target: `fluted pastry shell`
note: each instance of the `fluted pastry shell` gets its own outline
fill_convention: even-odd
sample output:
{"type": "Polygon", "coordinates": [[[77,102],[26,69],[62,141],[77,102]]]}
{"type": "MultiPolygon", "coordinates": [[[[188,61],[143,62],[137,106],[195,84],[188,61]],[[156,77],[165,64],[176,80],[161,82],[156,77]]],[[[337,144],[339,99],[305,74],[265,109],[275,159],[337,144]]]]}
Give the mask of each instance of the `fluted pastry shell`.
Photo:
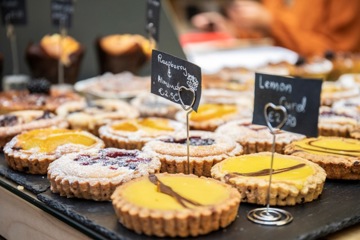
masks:
{"type": "Polygon", "coordinates": [[[40,129],[24,132],[16,136],[9,142],[5,145],[4,150],[4,155],[9,167],[17,171],[24,172],[32,174],[46,174],[49,164],[63,155],[85,149],[95,148],[93,149],[103,148],[104,144],[102,140],[87,132],[83,131],[69,130],[65,130],[67,131],[77,133],[93,142],[92,144],[88,146],[81,144],[75,144],[70,142],[63,144],[52,146],[55,148],[48,151],[41,151],[40,145],[35,144],[28,149],[22,149],[22,144],[28,144],[25,142],[19,142],[19,138],[34,131],[45,131],[47,132],[60,130],[53,128],[46,128],[44,129],[40,129]]]}
{"type": "MultiPolygon", "coordinates": [[[[246,120],[235,120],[220,126],[215,132],[219,134],[228,135],[236,141],[243,146],[244,154],[271,151],[272,147],[273,136],[267,126],[257,125],[250,122],[246,120]]],[[[303,139],[306,136],[299,134],[283,131],[282,130],[277,132],[276,137],[275,148],[275,152],[279,153],[283,153],[283,148],[288,144],[295,140],[303,139]]]]}
{"type": "Polygon", "coordinates": [[[176,173],[189,173],[199,176],[203,176],[210,177],[210,170],[213,165],[231,156],[237,156],[242,154],[243,150],[241,146],[230,138],[226,136],[224,136],[210,132],[192,130],[189,134],[190,139],[193,138],[200,138],[207,142],[209,140],[213,143],[209,145],[190,145],[189,152],[190,173],[188,169],[187,153],[186,134],[185,132],[177,133],[166,138],[151,141],[143,147],[143,151],[161,160],[161,172],[176,173]],[[182,143],[175,143],[180,140],[182,143]],[[168,140],[174,140],[174,143],[168,140]]]}
{"type": "Polygon", "coordinates": [[[116,121],[111,122],[108,124],[103,126],[99,129],[99,133],[100,137],[105,143],[106,147],[113,147],[127,149],[140,149],[148,142],[156,138],[170,135],[178,131],[184,130],[185,128],[184,124],[170,119],[150,117],[148,118],[131,119],[127,119],[116,121]],[[124,127],[118,127],[123,125],[124,127]],[[126,127],[124,126],[128,126],[128,130],[126,127]]]}
{"type": "Polygon", "coordinates": [[[60,116],[65,117],[68,121],[72,129],[77,129],[89,131],[93,134],[98,135],[98,129],[102,126],[112,121],[130,118],[136,118],[139,116],[139,112],[133,107],[124,101],[116,99],[99,99],[89,102],[82,101],[70,102],[66,103],[57,108],[56,113],[60,116]]]}
{"type": "Polygon", "coordinates": [[[316,138],[310,138],[299,141],[296,141],[285,147],[285,154],[302,157],[320,165],[327,172],[327,178],[332,179],[360,180],[360,141],[356,139],[336,137],[320,137],[316,138]],[[317,145],[311,146],[309,145],[314,143],[317,145]]]}
{"type": "Polygon", "coordinates": [[[65,155],[50,164],[48,168],[47,176],[50,181],[50,189],[53,193],[57,193],[63,196],[70,198],[74,197],[79,198],[89,199],[97,201],[109,201],[111,195],[118,186],[132,179],[159,172],[160,168],[160,162],[156,159],[152,159],[141,151],[137,150],[128,150],[112,148],[106,148],[104,149],[91,149],[65,155]],[[115,155],[119,152],[119,156],[115,155]]]}
{"type": "MultiPolygon", "coordinates": [[[[270,167],[271,152],[261,152],[227,159],[214,166],[211,170],[211,174],[213,178],[220,180],[237,188],[241,196],[241,201],[251,203],[265,205],[267,204],[267,195],[269,184],[269,176],[268,174],[270,167]],[[262,177],[246,175],[243,173],[248,173],[241,164],[241,160],[254,159],[260,159],[264,164],[257,164],[254,168],[260,168],[256,170],[266,172],[262,177]],[[237,163],[236,170],[231,171],[227,168],[224,168],[224,165],[232,161],[237,163]],[[239,170],[245,171],[239,175],[237,174],[239,170]]],[[[326,177],[326,173],[320,166],[300,157],[290,156],[275,153],[274,160],[274,171],[276,171],[276,164],[279,159],[287,159],[292,162],[286,164],[292,165],[296,164],[305,164],[304,166],[308,172],[305,177],[291,176],[292,177],[282,176],[282,178],[276,179],[275,174],[273,174],[271,184],[269,204],[282,206],[289,205],[293,205],[312,201],[318,198],[322,191],[326,177]]]]}
{"type": "MultiPolygon", "coordinates": [[[[158,209],[140,205],[130,200],[126,194],[127,189],[135,185],[146,181],[150,182],[147,177],[138,178],[117,188],[111,197],[113,206],[121,224],[139,234],[163,237],[167,236],[174,237],[178,236],[185,237],[202,235],[219,229],[224,228],[234,221],[237,215],[240,202],[239,193],[233,188],[216,180],[209,178],[199,178],[193,175],[173,174],[156,174],[157,178],[163,181],[167,178],[171,178],[176,177],[182,179],[191,178],[197,182],[203,181],[207,184],[212,184],[218,189],[223,189],[227,196],[223,199],[212,204],[193,207],[172,209],[158,209]]],[[[189,196],[185,193],[186,197],[197,202],[197,196],[204,196],[209,195],[209,188],[196,187],[196,195],[189,196]]],[[[177,186],[171,185],[174,191],[178,191],[177,186]]],[[[152,195],[147,195],[148,199],[152,198],[152,195]]],[[[168,201],[174,201],[171,197],[168,201]]],[[[184,192],[179,193],[184,195],[184,192]]]]}
{"type": "Polygon", "coordinates": [[[12,117],[16,118],[16,123],[11,125],[1,124],[0,131],[0,147],[3,147],[8,142],[16,135],[20,133],[25,131],[34,129],[50,127],[67,128],[69,123],[63,118],[55,115],[49,112],[38,110],[24,110],[22,111],[16,111],[6,114],[0,116],[0,122],[5,120],[7,118],[12,117]]]}

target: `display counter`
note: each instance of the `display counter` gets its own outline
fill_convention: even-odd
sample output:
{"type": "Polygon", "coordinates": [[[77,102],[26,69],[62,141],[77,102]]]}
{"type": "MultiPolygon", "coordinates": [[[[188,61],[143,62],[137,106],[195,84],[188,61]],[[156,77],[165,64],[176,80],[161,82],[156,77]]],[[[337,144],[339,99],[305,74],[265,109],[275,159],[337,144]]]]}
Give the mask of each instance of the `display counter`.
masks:
{"type": "MultiPolygon", "coordinates": [[[[18,173],[8,168],[3,156],[1,154],[0,164],[0,235],[8,239],[109,239],[154,239],[143,235],[139,235],[123,227],[118,221],[110,202],[97,202],[86,200],[65,198],[50,192],[49,183],[45,176],[18,173]]],[[[360,196],[360,181],[327,181],[321,198],[313,202],[290,207],[281,207],[293,215],[294,219],[290,224],[279,227],[264,226],[255,224],[246,219],[246,214],[258,206],[245,203],[241,203],[237,219],[228,228],[195,238],[200,240],[217,239],[266,239],[270,236],[275,239],[317,239],[326,236],[326,239],[358,239],[360,235],[360,206],[359,202],[360,196]]]]}

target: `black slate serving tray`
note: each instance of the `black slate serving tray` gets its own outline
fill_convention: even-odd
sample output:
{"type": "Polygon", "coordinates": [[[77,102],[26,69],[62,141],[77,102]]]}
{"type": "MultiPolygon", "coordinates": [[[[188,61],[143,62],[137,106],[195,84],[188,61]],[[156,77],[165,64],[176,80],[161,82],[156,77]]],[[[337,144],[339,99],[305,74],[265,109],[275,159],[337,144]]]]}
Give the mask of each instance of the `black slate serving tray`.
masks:
{"type": "MultiPolygon", "coordinates": [[[[281,227],[266,226],[255,224],[247,220],[246,216],[249,211],[260,206],[245,203],[241,203],[238,216],[235,222],[231,224],[228,228],[217,231],[204,236],[197,237],[192,239],[206,240],[215,239],[219,240],[236,239],[269,239],[269,237],[276,239],[316,239],[337,231],[360,222],[360,181],[326,181],[323,193],[319,199],[313,202],[289,207],[280,207],[290,212],[295,219],[289,224],[281,227]]],[[[52,193],[48,189],[37,194],[37,198],[44,203],[50,208],[74,220],[84,230],[89,229],[89,235],[93,232],[99,233],[96,238],[100,236],[106,239],[133,239],[137,240],[144,239],[155,239],[150,237],[139,235],[125,228],[118,222],[110,202],[97,202],[79,199],[68,199],[52,193]]],[[[16,182],[20,179],[26,179],[28,185],[33,185],[41,188],[48,185],[48,180],[40,176],[36,177],[29,177],[28,175],[12,171],[7,177],[16,182]]],[[[0,157],[0,175],[6,166],[2,157],[0,157]]]]}

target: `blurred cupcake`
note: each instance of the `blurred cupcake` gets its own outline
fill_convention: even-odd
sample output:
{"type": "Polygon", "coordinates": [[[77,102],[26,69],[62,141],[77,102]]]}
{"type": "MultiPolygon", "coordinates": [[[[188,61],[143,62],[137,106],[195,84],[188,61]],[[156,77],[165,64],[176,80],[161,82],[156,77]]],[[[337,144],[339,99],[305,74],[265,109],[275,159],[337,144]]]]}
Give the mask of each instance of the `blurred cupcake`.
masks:
{"type": "Polygon", "coordinates": [[[98,56],[99,63],[100,67],[100,73],[110,72],[115,73],[119,73],[125,71],[129,71],[135,74],[150,58],[152,49],[150,43],[147,39],[140,35],[124,34],[115,34],[101,37],[96,40],[96,45],[98,56]]]}
{"type": "Polygon", "coordinates": [[[54,83],[58,83],[58,78],[59,60],[61,61],[64,67],[64,82],[72,84],[76,82],[79,72],[82,59],[85,51],[83,46],[72,37],[68,36],[62,38],[59,34],[55,34],[51,35],[47,35],[42,38],[39,44],[31,43],[28,46],[26,50],[26,58],[32,77],[37,78],[45,78],[54,83]]]}

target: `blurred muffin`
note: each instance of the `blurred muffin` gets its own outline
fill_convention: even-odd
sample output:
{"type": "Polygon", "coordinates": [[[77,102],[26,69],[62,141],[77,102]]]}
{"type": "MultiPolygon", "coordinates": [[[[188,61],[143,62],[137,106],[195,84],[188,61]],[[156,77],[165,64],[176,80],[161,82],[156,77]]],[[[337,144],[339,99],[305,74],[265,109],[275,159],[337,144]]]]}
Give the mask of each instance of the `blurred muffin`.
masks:
{"type": "Polygon", "coordinates": [[[58,70],[59,60],[63,63],[64,69],[64,82],[72,84],[76,82],[80,69],[81,64],[85,51],[84,47],[72,37],[68,36],[63,38],[58,34],[51,35],[47,35],[42,38],[39,44],[33,43],[29,44],[26,50],[26,60],[33,78],[45,78],[54,83],[58,83],[58,70]]]}
{"type": "Polygon", "coordinates": [[[119,73],[125,71],[129,71],[135,73],[150,59],[151,53],[152,48],[150,43],[147,39],[140,35],[134,34],[114,34],[102,37],[101,37],[96,40],[96,46],[100,68],[100,73],[110,72],[113,73],[119,73]]]}

